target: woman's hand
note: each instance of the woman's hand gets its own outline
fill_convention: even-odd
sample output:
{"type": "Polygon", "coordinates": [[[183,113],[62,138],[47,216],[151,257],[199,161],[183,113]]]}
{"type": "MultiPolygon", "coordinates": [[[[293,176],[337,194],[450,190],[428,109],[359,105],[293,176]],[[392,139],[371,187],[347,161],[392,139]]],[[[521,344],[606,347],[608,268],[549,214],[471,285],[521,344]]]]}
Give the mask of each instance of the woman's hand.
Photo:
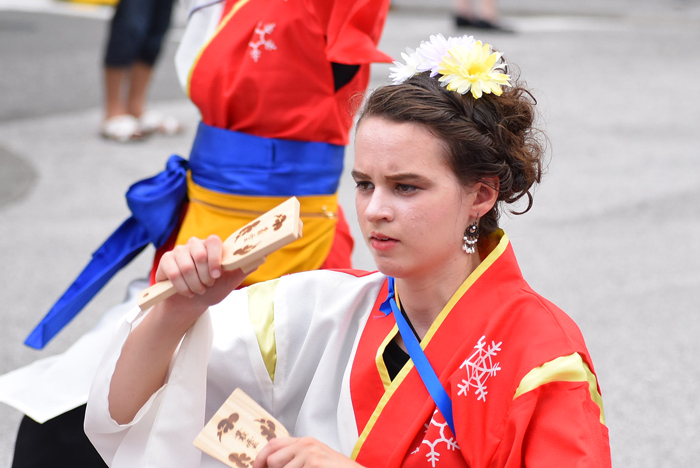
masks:
{"type": "Polygon", "coordinates": [[[273,438],[261,451],[256,458],[252,468],[333,468],[338,467],[357,468],[361,466],[344,455],[333,450],[324,444],[313,438],[287,438],[273,438]]]}
{"type": "Polygon", "coordinates": [[[180,328],[188,329],[209,306],[219,303],[232,291],[240,285],[247,275],[240,270],[234,270],[229,272],[223,271],[221,264],[223,245],[221,239],[217,236],[213,235],[204,240],[192,238],[184,245],[176,246],[173,250],[164,254],[161,259],[156,274],[156,281],[170,280],[177,291],[176,295],[172,296],[156,306],[155,314],[163,313],[166,320],[180,328]]]}

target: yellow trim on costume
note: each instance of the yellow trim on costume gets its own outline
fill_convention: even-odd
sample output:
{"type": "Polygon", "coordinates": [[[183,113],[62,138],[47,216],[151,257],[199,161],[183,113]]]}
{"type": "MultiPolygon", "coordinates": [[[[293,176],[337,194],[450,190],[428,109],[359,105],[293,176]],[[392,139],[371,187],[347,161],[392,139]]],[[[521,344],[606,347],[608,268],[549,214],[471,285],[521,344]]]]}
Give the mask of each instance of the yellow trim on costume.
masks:
{"type": "Polygon", "coordinates": [[[350,459],[355,460],[361,449],[371,430],[378,419],[382,411],[394,393],[414,366],[413,362],[409,359],[407,363],[394,379],[381,399],[359,438],[351,454],[350,459]]]}
{"type": "Polygon", "coordinates": [[[277,358],[274,319],[274,295],[279,279],[267,281],[268,282],[258,283],[247,288],[250,319],[257,339],[264,363],[272,382],[274,382],[274,378],[277,358]]]}
{"type": "MultiPolygon", "coordinates": [[[[245,279],[244,286],[273,279],[289,273],[319,269],[328,256],[334,241],[338,207],[337,194],[331,195],[305,196],[297,197],[300,203],[300,217],[304,224],[302,237],[269,255],[266,262],[245,279]]],[[[176,245],[184,245],[191,237],[204,238],[214,234],[225,240],[238,229],[283,202],[288,197],[266,197],[237,195],[222,193],[210,190],[198,185],[188,175],[188,196],[190,203],[176,240],[176,245]]]]}
{"type": "Polygon", "coordinates": [[[219,24],[215,32],[205,43],[200,49],[196,56],[192,66],[189,71],[187,80],[186,93],[189,98],[190,96],[190,88],[192,75],[204,51],[235,14],[246,4],[251,0],[239,0],[231,9],[227,15],[219,24]]]}
{"type": "MultiPolygon", "coordinates": [[[[420,344],[424,350],[436,332],[454,306],[483,273],[497,260],[506,249],[509,243],[509,240],[505,232],[499,229],[492,235],[500,238],[499,243],[461,285],[445,306],[431,326],[420,344]]],[[[409,359],[408,363],[404,367],[391,384],[381,399],[374,411],[358,440],[351,455],[351,459],[355,460],[370,433],[383,410],[393,394],[400,385],[406,376],[414,366],[413,362],[409,359]]],[[[398,293],[396,289],[395,293],[397,304],[399,304],[398,293]]]]}
{"type": "Polygon", "coordinates": [[[597,387],[597,381],[596,377],[578,353],[573,354],[557,358],[531,370],[521,381],[513,397],[514,400],[520,396],[545,384],[553,382],[588,382],[591,398],[600,409],[600,420],[601,424],[605,425],[605,420],[602,399],[597,387]]]}
{"type": "Polygon", "coordinates": [[[392,381],[383,358],[384,352],[388,344],[393,340],[396,335],[398,331],[398,326],[395,325],[389,332],[378,348],[375,360],[377,368],[383,384],[385,390],[390,386],[392,381]]]}

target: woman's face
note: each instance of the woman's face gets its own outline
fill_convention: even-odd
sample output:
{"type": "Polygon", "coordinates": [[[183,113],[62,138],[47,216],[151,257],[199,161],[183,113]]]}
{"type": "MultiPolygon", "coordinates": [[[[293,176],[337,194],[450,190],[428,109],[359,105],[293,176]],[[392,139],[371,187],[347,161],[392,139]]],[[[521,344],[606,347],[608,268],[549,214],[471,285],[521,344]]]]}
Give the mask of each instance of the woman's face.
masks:
{"type": "Polygon", "coordinates": [[[468,256],[461,250],[463,233],[469,222],[475,195],[460,184],[445,160],[446,150],[442,142],[422,125],[410,123],[397,123],[378,117],[364,118],[356,132],[354,169],[352,174],[356,184],[356,209],[363,236],[375,260],[377,267],[382,273],[399,278],[419,278],[447,270],[462,268],[468,256]]]}

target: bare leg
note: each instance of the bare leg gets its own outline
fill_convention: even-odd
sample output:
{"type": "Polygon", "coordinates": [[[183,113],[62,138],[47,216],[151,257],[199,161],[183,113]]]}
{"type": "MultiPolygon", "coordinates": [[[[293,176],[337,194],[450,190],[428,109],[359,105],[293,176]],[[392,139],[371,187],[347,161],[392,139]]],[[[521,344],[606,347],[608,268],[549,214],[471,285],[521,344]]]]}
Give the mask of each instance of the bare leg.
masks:
{"type": "Polygon", "coordinates": [[[480,10],[479,17],[493,23],[499,23],[499,16],[497,4],[497,0],[481,0],[480,5],[480,10]]]}
{"type": "Polygon", "coordinates": [[[123,115],[127,113],[127,109],[121,99],[123,86],[129,74],[129,68],[106,67],[104,72],[105,86],[105,120],[119,115],[123,115]]]}
{"type": "Polygon", "coordinates": [[[132,115],[138,118],[145,111],[146,96],[148,87],[153,71],[153,67],[143,62],[135,62],[132,68],[127,105],[127,112],[132,115]]]}
{"type": "Polygon", "coordinates": [[[454,0],[454,12],[458,15],[467,18],[472,18],[473,14],[471,6],[471,0],[454,0]]]}

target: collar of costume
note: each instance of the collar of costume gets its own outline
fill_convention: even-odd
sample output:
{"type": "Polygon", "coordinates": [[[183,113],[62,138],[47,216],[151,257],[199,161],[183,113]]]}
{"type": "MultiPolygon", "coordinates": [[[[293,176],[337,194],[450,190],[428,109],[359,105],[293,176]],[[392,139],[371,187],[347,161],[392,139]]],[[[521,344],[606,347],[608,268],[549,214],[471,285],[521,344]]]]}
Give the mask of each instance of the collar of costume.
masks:
{"type": "Polygon", "coordinates": [[[453,420],[452,405],[452,401],[444,388],[427,358],[420,344],[398,306],[395,297],[394,277],[388,277],[388,289],[387,298],[380,306],[380,311],[386,315],[393,313],[396,322],[400,333],[408,352],[409,356],[413,362],[426,388],[451,429],[453,434],[456,434],[453,420]]]}

